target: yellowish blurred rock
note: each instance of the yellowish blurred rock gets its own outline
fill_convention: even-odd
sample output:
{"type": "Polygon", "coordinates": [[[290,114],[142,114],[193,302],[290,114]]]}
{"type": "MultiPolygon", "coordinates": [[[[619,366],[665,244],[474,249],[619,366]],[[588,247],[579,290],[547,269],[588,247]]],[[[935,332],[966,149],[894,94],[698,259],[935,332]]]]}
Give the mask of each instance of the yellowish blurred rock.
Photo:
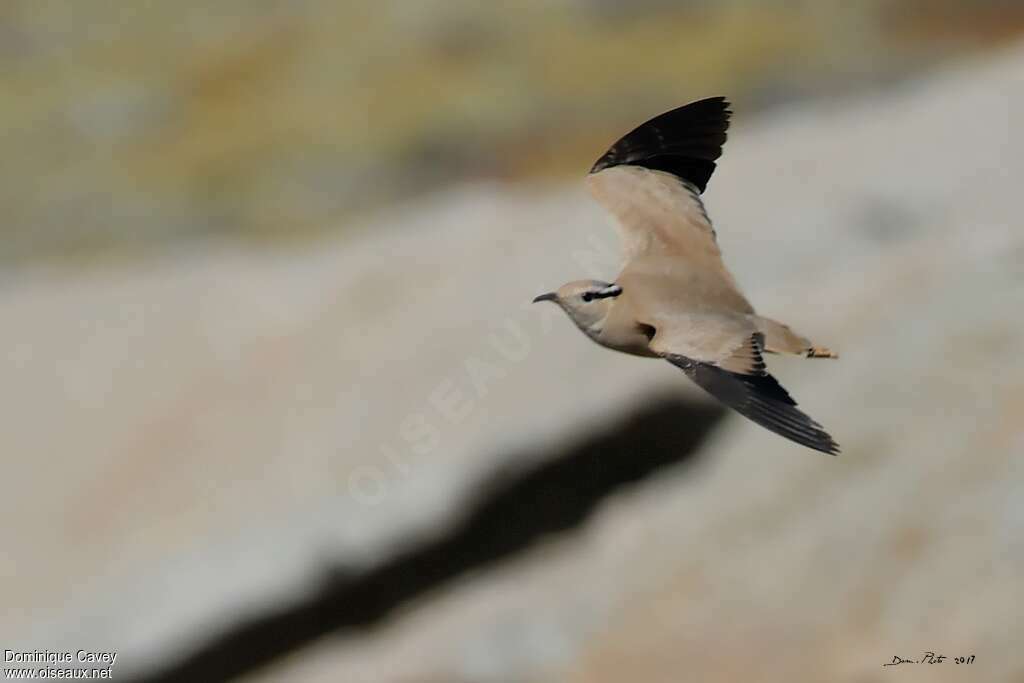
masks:
{"type": "Polygon", "coordinates": [[[944,58],[1007,41],[1024,30],[1024,14],[1004,0],[940,0],[808,1],[719,0],[714,3],[624,2],[527,0],[512,5],[455,0],[243,1],[162,0],[144,3],[7,0],[0,9],[0,109],[4,162],[0,167],[0,265],[91,258],[112,250],[130,253],[207,238],[240,238],[275,244],[330,230],[347,231],[360,213],[458,180],[558,176],[574,170],[639,117],[703,96],[727,93],[747,108],[901,77],[944,58]]]}

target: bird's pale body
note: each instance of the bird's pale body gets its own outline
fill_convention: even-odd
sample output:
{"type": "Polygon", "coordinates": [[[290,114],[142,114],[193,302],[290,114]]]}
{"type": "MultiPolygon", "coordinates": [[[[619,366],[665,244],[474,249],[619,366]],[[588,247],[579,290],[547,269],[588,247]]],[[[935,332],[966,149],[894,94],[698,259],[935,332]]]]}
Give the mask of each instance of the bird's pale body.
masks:
{"type": "Polygon", "coordinates": [[[838,446],[814,421],[795,408],[795,402],[765,369],[762,352],[789,353],[812,357],[835,357],[830,351],[816,347],[782,323],[757,315],[723,262],[714,231],[700,197],[720,155],[730,112],[723,98],[714,98],[689,104],[652,119],[623,137],[595,164],[587,181],[592,195],[614,216],[624,242],[625,264],[613,283],[589,280],[575,281],[534,300],[554,300],[589,338],[603,346],[632,355],[664,358],[683,369],[698,385],[757,423],[804,445],[830,453],[838,453],[838,446]]]}

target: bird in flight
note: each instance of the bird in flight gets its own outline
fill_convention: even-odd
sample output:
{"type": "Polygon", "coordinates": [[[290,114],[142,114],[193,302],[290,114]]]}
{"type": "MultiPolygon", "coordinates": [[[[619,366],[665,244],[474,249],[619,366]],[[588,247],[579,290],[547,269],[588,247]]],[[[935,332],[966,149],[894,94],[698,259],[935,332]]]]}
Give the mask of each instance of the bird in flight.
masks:
{"type": "Polygon", "coordinates": [[[586,336],[602,346],[638,356],[662,358],[682,369],[690,379],[718,400],[758,424],[794,442],[828,454],[838,454],[839,446],[819,424],[797,408],[791,396],[766,369],[763,353],[793,354],[809,358],[837,358],[830,350],[816,346],[784,324],[757,314],[724,264],[712,225],[700,198],[721,156],[731,113],[726,98],[716,97],[690,103],[652,118],[618,140],[592,167],[586,181],[591,195],[614,217],[623,242],[625,263],[614,283],[578,279],[533,300],[556,302],[586,336]]]}

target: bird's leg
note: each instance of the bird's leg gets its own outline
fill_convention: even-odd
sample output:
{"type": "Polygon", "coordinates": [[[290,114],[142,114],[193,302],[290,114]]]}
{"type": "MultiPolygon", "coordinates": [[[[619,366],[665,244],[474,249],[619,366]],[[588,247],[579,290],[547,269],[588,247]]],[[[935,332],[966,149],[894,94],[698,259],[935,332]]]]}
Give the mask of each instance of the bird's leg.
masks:
{"type": "Polygon", "coordinates": [[[816,347],[812,346],[806,350],[806,357],[811,358],[829,358],[836,359],[840,356],[838,354],[825,347],[816,347]]]}

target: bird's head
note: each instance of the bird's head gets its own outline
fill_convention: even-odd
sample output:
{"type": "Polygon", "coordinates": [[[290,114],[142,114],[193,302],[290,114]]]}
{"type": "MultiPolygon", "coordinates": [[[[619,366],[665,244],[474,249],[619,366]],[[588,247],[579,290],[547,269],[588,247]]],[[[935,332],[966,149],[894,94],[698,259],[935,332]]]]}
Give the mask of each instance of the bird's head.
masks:
{"type": "Polygon", "coordinates": [[[590,335],[599,333],[614,301],[623,291],[619,285],[593,280],[580,280],[565,284],[556,291],[537,296],[532,302],[551,301],[558,304],[581,330],[590,335]]]}

